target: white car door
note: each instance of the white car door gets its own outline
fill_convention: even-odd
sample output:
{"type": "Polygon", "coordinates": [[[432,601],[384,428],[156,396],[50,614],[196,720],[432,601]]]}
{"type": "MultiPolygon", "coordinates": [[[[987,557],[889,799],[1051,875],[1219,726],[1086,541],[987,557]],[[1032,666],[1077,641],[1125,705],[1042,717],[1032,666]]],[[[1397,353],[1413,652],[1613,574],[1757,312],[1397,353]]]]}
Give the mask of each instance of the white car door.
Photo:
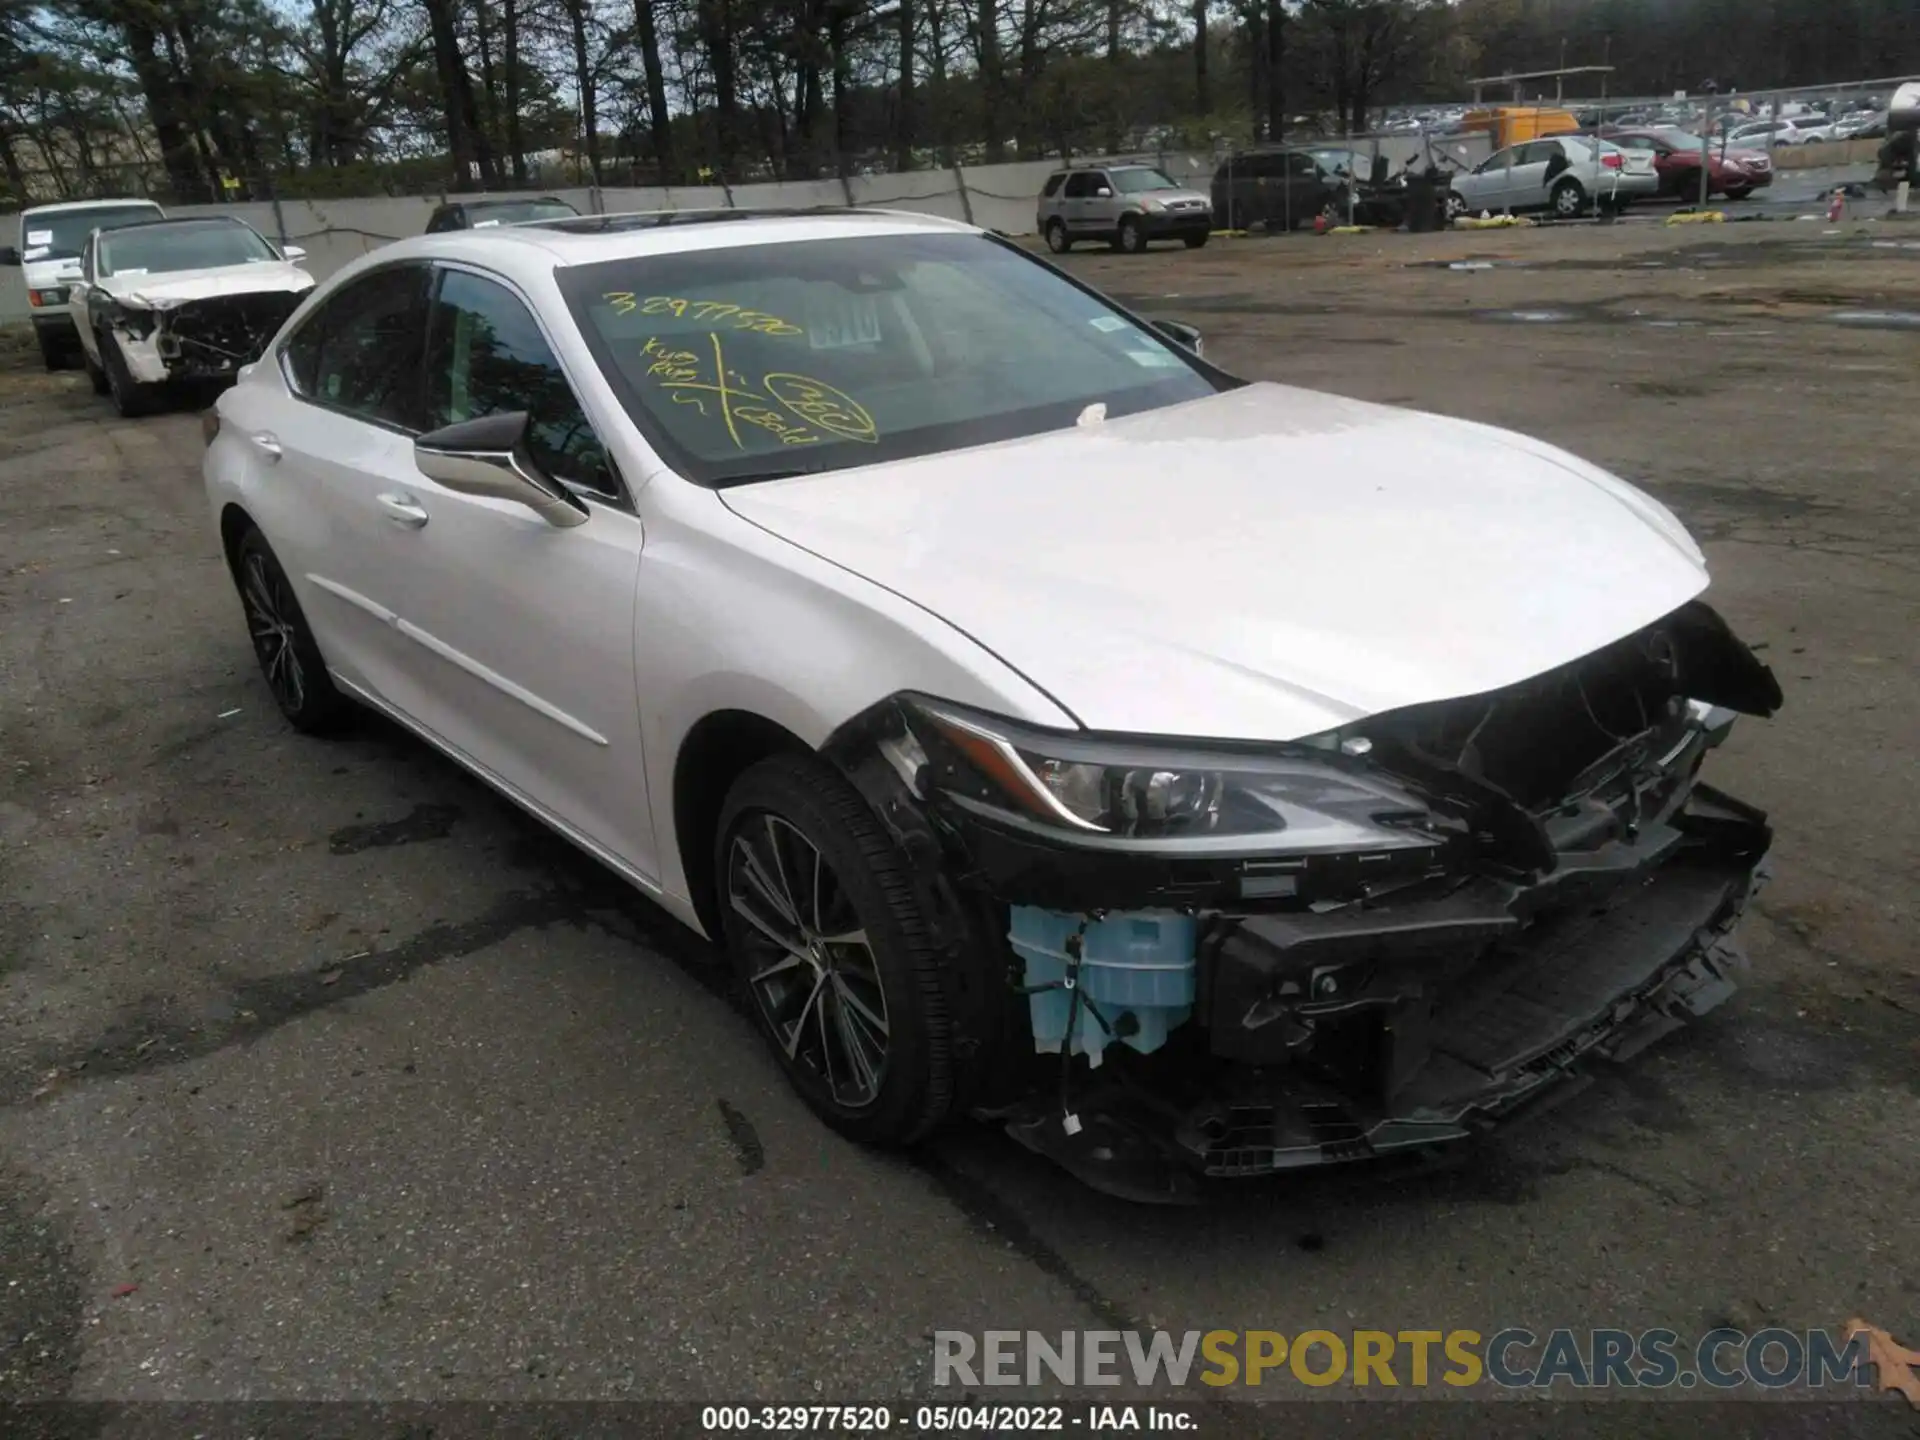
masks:
{"type": "Polygon", "coordinates": [[[504,280],[451,264],[439,270],[428,333],[424,410],[427,429],[512,410],[529,412],[528,448],[534,462],[588,503],[591,518],[579,526],[556,528],[518,502],[456,493],[413,469],[395,487],[412,517],[384,516],[379,543],[383,578],[402,633],[417,650],[402,702],[410,717],[520,794],[650,878],[657,873],[639,727],[634,626],[643,527],[531,308],[504,280]]]}
{"type": "Polygon", "coordinates": [[[334,294],[289,337],[280,371],[286,384],[241,385],[231,407],[253,462],[270,473],[258,503],[278,507],[259,518],[291,580],[330,669],[377,699],[409,713],[420,703],[422,654],[396,627],[398,601],[390,542],[411,518],[398,498],[416,476],[411,439],[418,429],[420,378],[431,271],[420,261],[372,270],[334,294]]]}
{"type": "Polygon", "coordinates": [[[1452,188],[1460,195],[1471,211],[1499,211],[1506,203],[1507,173],[1517,154],[1517,147],[1496,152],[1483,161],[1470,173],[1455,177],[1452,188]]]}

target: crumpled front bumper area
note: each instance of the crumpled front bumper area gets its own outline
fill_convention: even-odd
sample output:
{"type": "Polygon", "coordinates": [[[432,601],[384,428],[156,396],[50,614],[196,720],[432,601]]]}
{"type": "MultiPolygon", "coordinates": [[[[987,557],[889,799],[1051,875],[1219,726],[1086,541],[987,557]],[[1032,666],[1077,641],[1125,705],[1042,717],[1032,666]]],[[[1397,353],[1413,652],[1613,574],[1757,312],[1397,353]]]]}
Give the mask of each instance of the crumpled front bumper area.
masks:
{"type": "Polygon", "coordinates": [[[1763,814],[1701,785],[1674,814],[1584,865],[1529,885],[1479,878],[1427,899],[1325,914],[1201,913],[1191,1019],[1148,1055],[1116,1041],[1066,1088],[1035,1093],[1010,1120],[1014,1135],[1095,1185],[1137,1198],[1179,1198],[1180,1171],[1235,1178],[1420,1150],[1471,1136],[1561,1090],[1583,1058],[1624,1059],[1730,996],[1744,960],[1729,934],[1764,876],[1771,836],[1763,814]]]}
{"type": "Polygon", "coordinates": [[[1553,900],[1532,889],[1481,881],[1442,900],[1330,926],[1326,917],[1253,917],[1218,921],[1211,939],[1206,1018],[1211,1052],[1249,1067],[1220,1099],[1195,1106],[1180,1123],[1179,1144],[1211,1174],[1236,1175],[1378,1154],[1460,1138],[1523,1106],[1589,1054],[1622,1060],[1728,997],[1744,961],[1729,934],[1761,879],[1769,834],[1758,814],[1702,786],[1667,834],[1651,836],[1619,857],[1619,868],[1553,900]],[[1281,1085],[1269,1073],[1276,1064],[1291,1072],[1281,1085]]]}
{"type": "Polygon", "coordinates": [[[253,292],[196,300],[156,310],[123,307],[114,323],[115,339],[135,381],[141,383],[230,377],[241,367],[258,359],[279,329],[304,298],[304,292],[253,292]]]}

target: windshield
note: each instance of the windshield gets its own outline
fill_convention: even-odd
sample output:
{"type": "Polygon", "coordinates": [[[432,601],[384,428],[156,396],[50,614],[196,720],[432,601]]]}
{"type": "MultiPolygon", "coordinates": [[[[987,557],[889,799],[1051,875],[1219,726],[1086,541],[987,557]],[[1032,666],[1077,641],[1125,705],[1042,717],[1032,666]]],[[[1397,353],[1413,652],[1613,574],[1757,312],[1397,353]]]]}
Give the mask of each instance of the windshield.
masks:
{"type": "Polygon", "coordinates": [[[474,204],[467,207],[473,229],[535,221],[578,217],[578,213],[570,204],[556,200],[474,204]]]}
{"type": "Polygon", "coordinates": [[[1109,417],[1166,406],[1212,393],[1218,386],[1184,352],[1023,252],[988,237],[968,234],[888,234],[655,254],[560,271],[561,286],[598,362],[638,425],[685,477],[716,486],[906,458],[1070,427],[1098,402],[1109,417]]]}
{"type": "Polygon", "coordinates": [[[1109,171],[1114,188],[1120,193],[1136,193],[1179,188],[1173,180],[1157,169],[1137,168],[1109,171]]]}
{"type": "Polygon", "coordinates": [[[107,229],[133,222],[158,219],[164,213],[152,203],[124,206],[103,206],[61,211],[40,211],[22,217],[22,259],[27,263],[78,258],[90,233],[96,228],[107,229]]]}
{"type": "Polygon", "coordinates": [[[102,238],[96,265],[99,276],[176,272],[278,260],[280,256],[251,228],[237,223],[218,221],[144,227],[102,238]]]}

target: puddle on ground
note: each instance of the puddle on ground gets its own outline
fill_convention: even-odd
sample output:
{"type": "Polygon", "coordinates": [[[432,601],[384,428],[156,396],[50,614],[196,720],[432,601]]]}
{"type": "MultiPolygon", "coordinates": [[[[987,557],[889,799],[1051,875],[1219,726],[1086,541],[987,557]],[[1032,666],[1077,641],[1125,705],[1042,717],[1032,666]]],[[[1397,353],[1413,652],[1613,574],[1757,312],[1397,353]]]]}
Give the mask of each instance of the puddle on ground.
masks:
{"type": "Polygon", "coordinates": [[[1573,323],[1584,317],[1573,311],[1561,309],[1518,309],[1520,310],[1478,312],[1477,319],[1496,323],[1549,324],[1573,323]]]}
{"type": "Polygon", "coordinates": [[[1920,330],[1920,312],[1876,310],[1855,310],[1837,312],[1828,318],[1834,323],[1855,328],[1899,330],[1920,330]]]}

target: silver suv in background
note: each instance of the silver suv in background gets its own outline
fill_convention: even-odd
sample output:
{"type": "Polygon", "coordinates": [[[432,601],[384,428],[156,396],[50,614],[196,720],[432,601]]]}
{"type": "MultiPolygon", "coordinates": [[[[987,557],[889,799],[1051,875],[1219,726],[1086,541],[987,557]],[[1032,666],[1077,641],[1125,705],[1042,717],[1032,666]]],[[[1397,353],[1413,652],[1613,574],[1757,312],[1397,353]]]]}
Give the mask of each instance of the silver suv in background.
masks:
{"type": "Polygon", "coordinates": [[[1213,226],[1211,198],[1203,192],[1180,186],[1160,170],[1142,163],[1068,167],[1049,176],[1037,207],[1037,229],[1054,253],[1065,253],[1078,240],[1103,240],[1128,253],[1141,252],[1155,239],[1180,239],[1189,249],[1204,246],[1213,226]]]}

